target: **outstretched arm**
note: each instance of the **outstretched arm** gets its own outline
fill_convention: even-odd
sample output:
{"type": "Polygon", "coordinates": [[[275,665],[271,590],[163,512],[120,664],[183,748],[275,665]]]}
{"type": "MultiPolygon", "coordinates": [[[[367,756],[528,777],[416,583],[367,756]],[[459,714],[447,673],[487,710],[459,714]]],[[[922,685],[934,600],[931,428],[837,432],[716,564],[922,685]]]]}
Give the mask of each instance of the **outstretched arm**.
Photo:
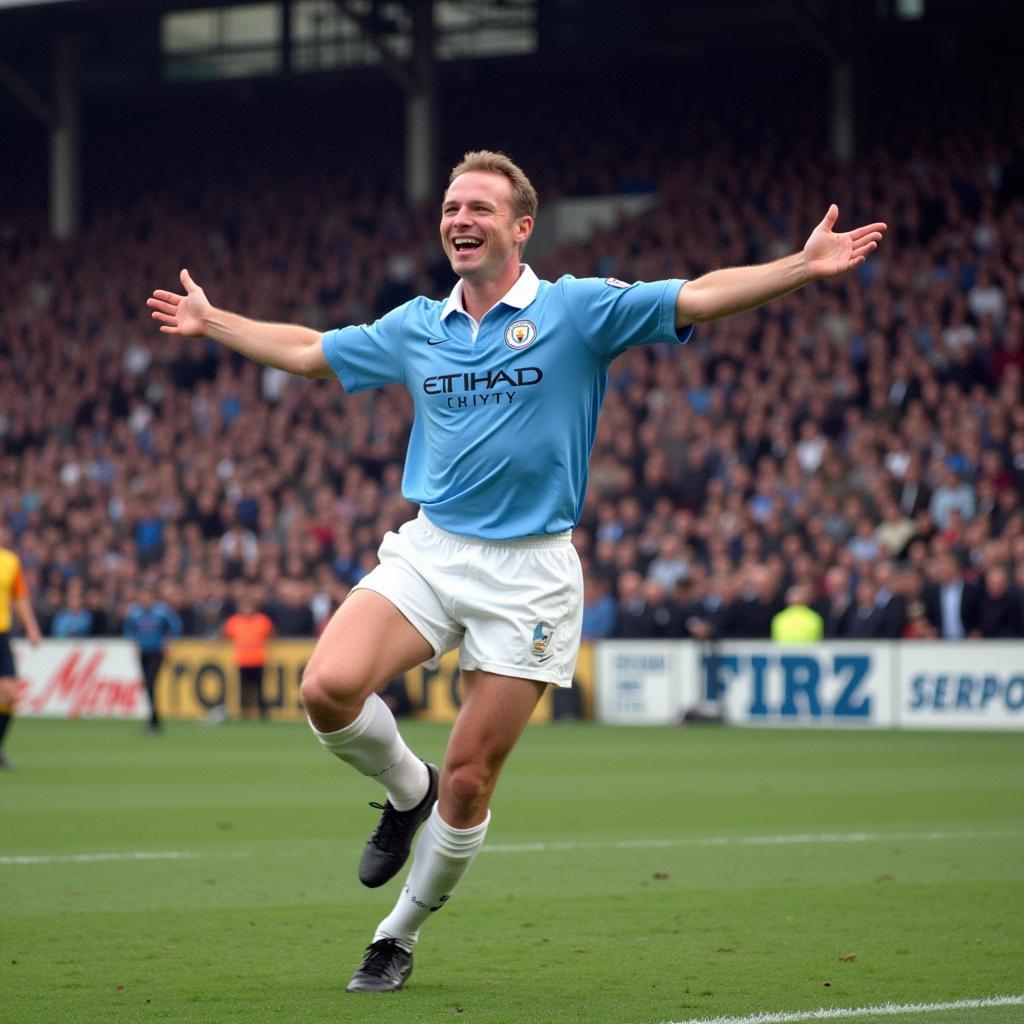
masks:
{"type": "Polygon", "coordinates": [[[839,234],[832,230],[839,216],[838,206],[832,204],[821,223],[814,229],[801,252],[766,264],[717,270],[689,282],[680,290],[676,305],[676,327],[680,328],[692,323],[710,321],[751,309],[811,282],[841,275],[860,265],[877,246],[884,236],[888,225],[878,222],[839,234]]]}
{"type": "Polygon", "coordinates": [[[190,337],[208,337],[257,362],[310,378],[328,378],[334,376],[323,353],[321,333],[304,326],[261,322],[216,308],[207,299],[203,290],[192,279],[187,270],[182,269],[180,276],[185,295],[157,289],[147,301],[153,319],[161,324],[161,332],[190,337]]]}
{"type": "Polygon", "coordinates": [[[24,596],[14,598],[13,605],[24,629],[29,642],[34,646],[39,644],[41,637],[41,632],[36,619],[30,598],[25,594],[24,596]]]}

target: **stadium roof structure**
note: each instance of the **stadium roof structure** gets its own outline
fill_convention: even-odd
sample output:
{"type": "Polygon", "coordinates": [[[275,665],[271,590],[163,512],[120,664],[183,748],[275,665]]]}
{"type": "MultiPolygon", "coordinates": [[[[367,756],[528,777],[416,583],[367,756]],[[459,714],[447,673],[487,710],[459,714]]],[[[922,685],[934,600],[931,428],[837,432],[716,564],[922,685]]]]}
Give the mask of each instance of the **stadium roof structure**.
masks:
{"type": "Polygon", "coordinates": [[[814,54],[826,72],[820,87],[831,95],[831,147],[838,158],[850,158],[856,145],[856,100],[862,68],[878,72],[878,52],[890,54],[884,74],[896,77],[905,58],[954,62],[1004,60],[1009,69],[1018,0],[691,0],[310,0],[0,0],[0,124],[30,124],[50,135],[50,229],[61,237],[78,223],[77,179],[83,109],[106,104],[141,110],[173,94],[177,102],[202,102],[211,90],[230,91],[254,84],[280,92],[334,89],[349,81],[384,82],[404,95],[406,195],[413,202],[433,193],[438,181],[438,108],[441,86],[451,69],[490,61],[514,64],[521,75],[569,65],[592,70],[608,63],[690,62],[716,54],[770,53],[781,61],[798,52],[814,54]]]}

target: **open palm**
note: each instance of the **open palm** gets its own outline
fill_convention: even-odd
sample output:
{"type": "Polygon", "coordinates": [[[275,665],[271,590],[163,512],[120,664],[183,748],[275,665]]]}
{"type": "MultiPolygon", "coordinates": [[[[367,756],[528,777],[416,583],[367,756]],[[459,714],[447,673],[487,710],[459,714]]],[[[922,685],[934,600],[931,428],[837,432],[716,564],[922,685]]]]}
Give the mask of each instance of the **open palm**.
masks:
{"type": "Polygon", "coordinates": [[[809,236],[803,250],[808,272],[812,279],[830,278],[845,273],[861,264],[883,238],[888,225],[878,222],[838,234],[832,230],[838,218],[839,212],[837,205],[832,204],[822,221],[809,236]]]}
{"type": "Polygon", "coordinates": [[[180,279],[185,291],[184,295],[170,292],[161,289],[155,290],[152,297],[147,300],[147,304],[151,309],[153,319],[159,322],[161,332],[190,337],[204,336],[206,320],[212,308],[203,291],[191,278],[187,270],[182,268],[180,279]]]}

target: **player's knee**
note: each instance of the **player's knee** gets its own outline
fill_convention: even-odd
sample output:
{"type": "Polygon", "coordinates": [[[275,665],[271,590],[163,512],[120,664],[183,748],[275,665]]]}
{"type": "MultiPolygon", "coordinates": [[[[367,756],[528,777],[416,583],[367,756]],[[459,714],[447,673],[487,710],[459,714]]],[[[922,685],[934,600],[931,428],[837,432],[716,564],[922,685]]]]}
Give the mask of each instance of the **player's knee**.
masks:
{"type": "Polygon", "coordinates": [[[329,672],[320,667],[307,666],[303,671],[300,687],[301,698],[305,707],[312,712],[320,711],[345,706],[360,704],[364,698],[356,681],[337,671],[329,672]]]}
{"type": "Polygon", "coordinates": [[[477,763],[467,763],[450,768],[445,781],[448,797],[457,808],[468,809],[473,808],[482,801],[488,802],[493,786],[493,774],[485,765],[477,763]]]}
{"type": "Polygon", "coordinates": [[[300,683],[300,696],[305,709],[314,711],[321,707],[323,702],[323,694],[319,675],[313,672],[307,667],[303,671],[300,683]]]}

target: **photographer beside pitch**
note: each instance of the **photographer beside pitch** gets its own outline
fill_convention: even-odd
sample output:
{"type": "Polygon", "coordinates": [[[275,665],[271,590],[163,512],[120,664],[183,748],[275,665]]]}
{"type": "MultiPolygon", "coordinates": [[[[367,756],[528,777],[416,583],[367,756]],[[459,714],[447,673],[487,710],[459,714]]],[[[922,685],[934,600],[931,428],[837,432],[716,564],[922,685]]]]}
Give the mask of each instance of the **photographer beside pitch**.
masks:
{"type": "Polygon", "coordinates": [[[540,281],[519,259],[534,227],[538,198],[526,175],[502,153],[471,152],[452,171],[442,205],[440,241],[459,281],[446,301],[415,298],[369,325],[320,332],[301,326],[257,322],[213,307],[185,269],[181,273],[184,295],[157,289],[148,301],[162,332],[214,339],[252,360],[310,378],[338,377],[347,393],[398,382],[409,390],[415,410],[403,481],[404,496],[421,507],[419,516],[382,540],[379,566],[361,581],[329,621],[303,674],[302,695],[313,731],[326,749],[385,786],[388,798],[379,825],[364,849],[359,878],[370,887],[382,885],[402,869],[418,826],[426,820],[405,885],[391,913],[382,922],[346,990],[354,992],[399,990],[412,970],[412,951],[424,921],[443,906],[483,845],[497,776],[547,685],[570,686],[579,645],[583,585],[571,534],[583,504],[590,455],[611,360],[634,345],[688,340],[694,325],[750,309],[816,280],[837,276],[861,264],[885,234],[881,222],[835,234],[838,210],[833,204],[800,253],[763,265],[714,271],[688,283],[680,279],[631,285],[614,279],[540,281]],[[376,692],[395,676],[458,646],[465,695],[440,771],[418,759],[404,744],[393,717],[376,692]]]}

